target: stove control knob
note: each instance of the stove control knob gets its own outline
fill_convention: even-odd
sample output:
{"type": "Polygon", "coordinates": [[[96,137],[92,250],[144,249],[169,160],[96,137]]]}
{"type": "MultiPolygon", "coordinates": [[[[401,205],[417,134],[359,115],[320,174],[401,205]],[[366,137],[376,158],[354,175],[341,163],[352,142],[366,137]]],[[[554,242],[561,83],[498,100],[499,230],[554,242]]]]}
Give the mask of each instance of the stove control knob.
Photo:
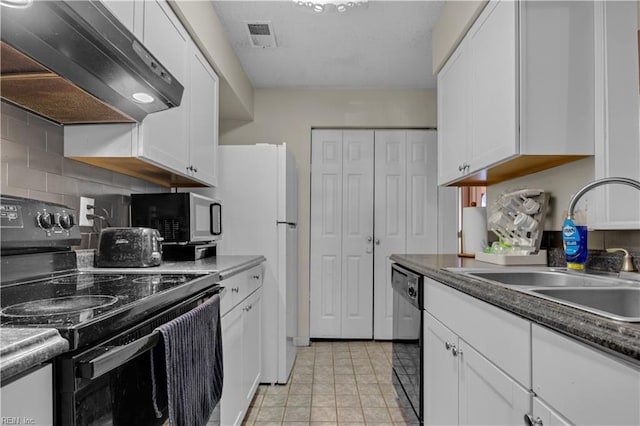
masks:
{"type": "Polygon", "coordinates": [[[54,218],[53,214],[44,212],[46,213],[42,213],[38,214],[37,219],[37,223],[41,228],[45,229],[49,229],[53,227],[54,225],[54,218]]]}
{"type": "Polygon", "coordinates": [[[63,229],[68,230],[66,229],[71,229],[75,224],[74,217],[72,214],[62,213],[63,214],[59,214],[57,220],[57,224],[63,229]]]}

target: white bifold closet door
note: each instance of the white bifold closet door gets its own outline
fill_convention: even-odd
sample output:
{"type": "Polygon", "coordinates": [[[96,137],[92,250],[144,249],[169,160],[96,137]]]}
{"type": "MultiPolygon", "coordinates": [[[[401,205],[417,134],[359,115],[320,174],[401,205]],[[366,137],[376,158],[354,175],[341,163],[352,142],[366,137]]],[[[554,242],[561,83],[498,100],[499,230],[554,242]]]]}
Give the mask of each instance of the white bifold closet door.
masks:
{"type": "Polygon", "coordinates": [[[310,329],[311,337],[342,338],[372,338],[373,300],[373,172],[374,139],[372,131],[352,130],[314,130],[312,138],[311,261],[310,269],[311,279],[310,329]]]}
{"type": "MultiPolygon", "coordinates": [[[[436,161],[437,163],[437,140],[435,131],[417,130],[375,130],[375,179],[374,240],[375,244],[374,267],[374,339],[392,339],[392,324],[393,298],[390,279],[391,275],[391,262],[389,256],[395,253],[438,253],[438,194],[436,161]]],[[[406,315],[412,315],[410,310],[406,315]]]]}
{"type": "MultiPolygon", "coordinates": [[[[312,130],[310,302],[310,338],[372,338],[384,340],[392,338],[392,322],[393,300],[390,280],[391,274],[389,256],[394,253],[437,253],[439,248],[439,191],[437,185],[437,144],[435,131],[417,130],[312,130]]],[[[455,215],[455,190],[451,199],[449,213],[455,215]]],[[[455,228],[449,232],[455,240],[455,228]]]]}

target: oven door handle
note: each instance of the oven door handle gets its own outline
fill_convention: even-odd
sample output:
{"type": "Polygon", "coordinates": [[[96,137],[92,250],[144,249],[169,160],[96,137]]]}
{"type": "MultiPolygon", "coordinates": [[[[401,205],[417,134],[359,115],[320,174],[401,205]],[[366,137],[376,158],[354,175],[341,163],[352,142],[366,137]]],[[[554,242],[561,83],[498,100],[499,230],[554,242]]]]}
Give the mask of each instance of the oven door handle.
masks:
{"type": "MultiPolygon", "coordinates": [[[[99,354],[86,361],[79,361],[76,367],[76,376],[80,378],[93,380],[102,375],[107,373],[155,347],[161,338],[159,330],[153,332],[128,344],[120,346],[102,346],[95,349],[92,353],[99,354]]],[[[226,288],[222,287],[218,287],[195,297],[183,303],[186,304],[203,297],[209,293],[211,297],[217,294],[221,297],[226,293],[226,288]]]]}

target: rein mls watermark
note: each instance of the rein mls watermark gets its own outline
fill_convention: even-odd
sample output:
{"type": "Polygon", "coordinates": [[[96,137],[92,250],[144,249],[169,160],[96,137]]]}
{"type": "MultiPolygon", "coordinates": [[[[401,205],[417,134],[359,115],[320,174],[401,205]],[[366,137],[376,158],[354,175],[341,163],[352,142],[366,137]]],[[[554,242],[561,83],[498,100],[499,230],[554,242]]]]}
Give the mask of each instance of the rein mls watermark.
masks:
{"type": "Polygon", "coordinates": [[[0,424],[3,425],[35,425],[36,423],[35,419],[27,417],[8,417],[2,416],[4,417],[0,417],[0,424]]]}

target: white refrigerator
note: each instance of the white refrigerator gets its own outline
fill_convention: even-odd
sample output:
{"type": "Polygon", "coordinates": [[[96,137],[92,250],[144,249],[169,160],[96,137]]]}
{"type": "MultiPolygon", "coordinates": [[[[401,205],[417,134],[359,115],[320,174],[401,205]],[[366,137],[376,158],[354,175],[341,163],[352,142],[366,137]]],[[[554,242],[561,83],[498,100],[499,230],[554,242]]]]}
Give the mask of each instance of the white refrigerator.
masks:
{"type": "Polygon", "coordinates": [[[294,158],[285,144],[257,144],[253,145],[222,145],[218,147],[219,165],[217,195],[222,203],[223,239],[217,244],[217,253],[221,255],[247,255],[262,254],[267,258],[263,285],[262,314],[262,338],[263,344],[262,383],[287,383],[292,369],[296,353],[295,339],[297,334],[297,171],[294,158]]]}

